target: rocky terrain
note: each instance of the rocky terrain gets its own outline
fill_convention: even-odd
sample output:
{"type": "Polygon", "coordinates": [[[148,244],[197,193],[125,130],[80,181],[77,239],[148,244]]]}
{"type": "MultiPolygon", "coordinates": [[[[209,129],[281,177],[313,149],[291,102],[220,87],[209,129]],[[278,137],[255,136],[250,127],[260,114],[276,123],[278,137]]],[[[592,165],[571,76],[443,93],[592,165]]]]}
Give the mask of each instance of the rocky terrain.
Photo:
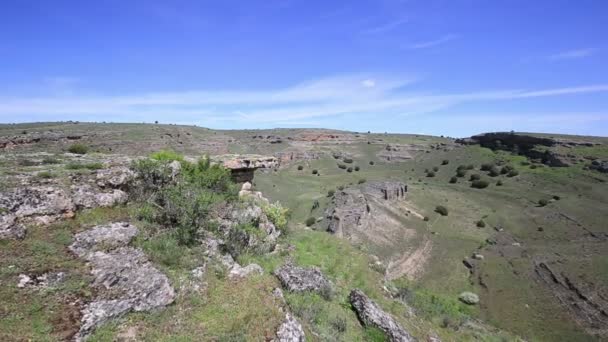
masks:
{"type": "Polygon", "coordinates": [[[460,140],[438,137],[295,129],[218,131],[190,126],[127,124],[98,124],[68,122],[0,126],[0,340],[89,340],[257,340],[292,341],[361,340],[365,341],[540,340],[602,340],[608,337],[608,277],[606,258],[608,235],[606,228],[608,139],[519,133],[491,133],[460,140]]]}

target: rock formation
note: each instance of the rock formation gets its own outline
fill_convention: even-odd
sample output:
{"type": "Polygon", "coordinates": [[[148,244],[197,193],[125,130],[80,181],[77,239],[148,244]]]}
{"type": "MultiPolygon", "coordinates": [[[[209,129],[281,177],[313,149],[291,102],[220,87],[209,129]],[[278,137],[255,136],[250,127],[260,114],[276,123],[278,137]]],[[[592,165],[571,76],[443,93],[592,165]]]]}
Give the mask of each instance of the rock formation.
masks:
{"type": "Polygon", "coordinates": [[[331,291],[332,287],[332,283],[327,279],[319,269],[315,267],[307,268],[295,266],[291,264],[286,264],[276,270],[275,274],[285,288],[290,291],[295,292],[302,292],[309,291],[318,292],[331,291]]]}
{"type": "Polygon", "coordinates": [[[391,316],[382,310],[380,308],[377,304],[370,299],[361,291],[357,289],[350,291],[349,300],[357,314],[360,321],[366,326],[373,326],[380,329],[389,337],[390,341],[409,342],[415,340],[408,332],[404,330],[398,322],[391,316]]]}
{"type": "Polygon", "coordinates": [[[212,161],[219,163],[231,171],[234,181],[238,183],[251,182],[253,181],[254,171],[258,169],[272,169],[277,168],[279,164],[277,158],[272,156],[250,155],[222,155],[220,156],[215,156],[212,161]]]}

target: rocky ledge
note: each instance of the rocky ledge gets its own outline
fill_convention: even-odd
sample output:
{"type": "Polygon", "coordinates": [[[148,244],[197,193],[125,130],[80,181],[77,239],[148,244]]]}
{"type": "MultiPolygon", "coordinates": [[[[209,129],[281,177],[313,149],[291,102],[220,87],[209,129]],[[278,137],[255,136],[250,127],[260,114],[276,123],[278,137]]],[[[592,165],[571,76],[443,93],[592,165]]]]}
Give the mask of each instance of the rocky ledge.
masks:
{"type": "Polygon", "coordinates": [[[175,298],[175,292],[167,277],[152,265],[142,250],[127,246],[138,231],[137,227],[124,222],[106,225],[99,226],[75,235],[74,241],[68,248],[76,254],[88,261],[94,278],[92,286],[96,291],[98,297],[92,302],[87,304],[82,311],[81,327],[74,339],[78,341],[82,341],[99,326],[111,319],[118,317],[130,311],[147,311],[164,307],[172,303],[175,298]]]}
{"type": "Polygon", "coordinates": [[[239,183],[248,182],[252,182],[255,169],[274,169],[279,166],[279,162],[277,158],[273,156],[251,155],[237,155],[232,154],[228,155],[213,156],[212,162],[221,164],[226,168],[230,170],[234,180],[239,183]]]}
{"type": "Polygon", "coordinates": [[[376,327],[380,329],[389,337],[390,341],[399,342],[405,342],[416,341],[407,331],[406,332],[394,318],[382,310],[380,308],[377,304],[370,299],[361,291],[357,289],[350,291],[349,300],[363,325],[376,327]]]}

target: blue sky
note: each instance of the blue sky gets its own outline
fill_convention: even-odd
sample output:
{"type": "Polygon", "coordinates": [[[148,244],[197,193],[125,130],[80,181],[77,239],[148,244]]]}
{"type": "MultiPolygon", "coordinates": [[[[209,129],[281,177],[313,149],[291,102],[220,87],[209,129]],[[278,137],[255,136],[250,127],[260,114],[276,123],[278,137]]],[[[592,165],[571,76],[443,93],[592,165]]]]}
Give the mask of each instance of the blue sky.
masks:
{"type": "Polygon", "coordinates": [[[395,132],[461,136],[487,131],[506,130],[608,135],[608,1],[433,0],[319,1],[315,0],[215,1],[138,1],[56,1],[3,0],[0,12],[0,122],[49,121],[59,120],[181,123],[221,128],[322,127],[360,131],[395,132]]]}

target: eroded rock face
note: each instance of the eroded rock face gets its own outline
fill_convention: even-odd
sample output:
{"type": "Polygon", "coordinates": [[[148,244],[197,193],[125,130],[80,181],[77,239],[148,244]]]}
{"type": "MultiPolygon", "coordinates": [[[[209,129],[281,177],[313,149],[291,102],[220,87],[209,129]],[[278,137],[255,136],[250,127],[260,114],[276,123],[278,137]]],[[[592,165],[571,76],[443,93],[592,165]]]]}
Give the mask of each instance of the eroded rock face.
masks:
{"type": "Polygon", "coordinates": [[[91,273],[94,278],[92,286],[97,290],[97,298],[83,309],[82,324],[80,329],[74,339],[81,342],[98,326],[129,311],[146,311],[163,307],[172,303],[175,298],[175,292],[167,277],[153,266],[141,250],[126,246],[137,233],[137,228],[127,223],[115,223],[94,227],[90,230],[77,234],[73,243],[69,248],[77,255],[86,259],[91,267],[91,273]]]}
{"type": "Polygon", "coordinates": [[[380,308],[377,304],[370,299],[361,291],[357,289],[350,291],[349,300],[357,314],[359,319],[364,325],[369,326],[371,325],[380,329],[389,337],[390,341],[409,342],[415,340],[408,332],[404,330],[398,322],[391,316],[382,310],[380,308]]]}
{"type": "Polygon", "coordinates": [[[304,331],[301,325],[291,314],[287,313],[284,322],[282,323],[277,331],[277,339],[274,341],[281,342],[301,342],[305,341],[305,336],[304,331]]]}
{"type": "Polygon", "coordinates": [[[399,200],[404,199],[407,191],[407,185],[401,182],[397,181],[377,181],[373,182],[365,183],[364,193],[386,200],[399,200]]]}
{"type": "Polygon", "coordinates": [[[286,264],[276,270],[275,274],[285,288],[290,291],[297,292],[313,291],[318,292],[331,291],[332,287],[332,284],[317,267],[306,268],[295,266],[291,264],[286,264]]]}
{"type": "Polygon", "coordinates": [[[252,182],[255,169],[273,169],[278,167],[279,165],[278,159],[273,156],[251,155],[222,155],[214,157],[213,162],[222,164],[225,168],[230,169],[233,180],[238,183],[248,182],[252,182]]]}

